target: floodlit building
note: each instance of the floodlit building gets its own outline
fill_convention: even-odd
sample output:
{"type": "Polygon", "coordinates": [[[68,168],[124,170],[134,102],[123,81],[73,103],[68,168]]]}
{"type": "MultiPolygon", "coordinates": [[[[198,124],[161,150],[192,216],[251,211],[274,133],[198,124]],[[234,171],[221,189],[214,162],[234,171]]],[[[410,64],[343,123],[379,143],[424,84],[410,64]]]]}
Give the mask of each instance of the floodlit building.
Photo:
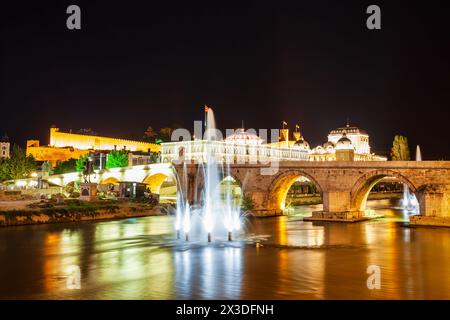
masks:
{"type": "Polygon", "coordinates": [[[161,154],[162,162],[169,162],[180,159],[191,161],[204,162],[208,162],[207,155],[214,154],[214,160],[220,162],[253,163],[257,163],[281,160],[300,160],[307,161],[309,156],[307,151],[286,147],[281,144],[277,145],[267,144],[257,135],[242,128],[241,127],[222,141],[216,141],[198,140],[162,143],[161,154]],[[206,151],[212,149],[212,153],[206,151]]]}
{"type": "Polygon", "coordinates": [[[137,141],[92,135],[78,134],[63,132],[58,128],[52,127],[50,130],[50,140],[49,145],[41,146],[39,140],[27,140],[27,154],[33,155],[37,161],[50,161],[53,166],[59,161],[65,161],[72,158],[77,159],[85,155],[95,151],[102,151],[123,150],[131,152],[159,152],[160,146],[156,144],[141,141],[137,141]]]}
{"type": "Polygon", "coordinates": [[[164,143],[162,145],[161,154],[162,162],[170,162],[180,158],[202,162],[206,162],[207,148],[212,148],[216,161],[251,163],[279,160],[318,161],[387,161],[386,157],[376,155],[370,152],[369,137],[366,131],[354,126],[347,125],[333,130],[328,134],[328,141],[312,149],[299,130],[293,132],[293,139],[290,140],[289,129],[281,129],[278,142],[267,143],[255,134],[243,129],[239,129],[222,141],[214,141],[198,140],[164,143]]]}
{"type": "Polygon", "coordinates": [[[0,140],[0,159],[8,159],[10,156],[10,142],[8,136],[5,134],[0,140]]]}
{"type": "Polygon", "coordinates": [[[369,136],[367,132],[355,126],[351,126],[348,124],[344,127],[340,127],[333,130],[328,134],[328,141],[321,145],[319,145],[310,150],[310,161],[333,161],[335,160],[340,161],[387,161],[386,157],[381,156],[371,153],[371,149],[369,143],[369,136]]]}

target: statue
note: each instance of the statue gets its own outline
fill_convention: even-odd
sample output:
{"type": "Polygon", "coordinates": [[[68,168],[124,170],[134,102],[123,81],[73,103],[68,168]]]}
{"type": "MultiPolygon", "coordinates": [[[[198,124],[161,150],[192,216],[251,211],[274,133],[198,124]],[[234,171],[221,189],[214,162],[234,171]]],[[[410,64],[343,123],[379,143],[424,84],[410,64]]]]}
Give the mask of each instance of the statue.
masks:
{"type": "Polygon", "coordinates": [[[41,169],[42,173],[42,177],[46,179],[47,179],[49,175],[53,174],[52,166],[50,162],[51,161],[45,161],[42,165],[41,169]]]}
{"type": "Polygon", "coordinates": [[[90,175],[94,172],[93,163],[92,159],[89,157],[86,161],[85,167],[82,173],[83,173],[84,183],[91,183],[90,179],[90,175]]]}

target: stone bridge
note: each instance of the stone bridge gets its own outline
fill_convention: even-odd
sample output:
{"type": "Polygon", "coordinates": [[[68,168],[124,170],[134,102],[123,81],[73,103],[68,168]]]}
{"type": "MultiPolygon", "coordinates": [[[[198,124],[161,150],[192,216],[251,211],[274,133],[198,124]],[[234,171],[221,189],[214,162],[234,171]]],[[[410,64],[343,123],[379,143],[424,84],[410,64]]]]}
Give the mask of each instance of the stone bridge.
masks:
{"type": "MultiPolygon", "coordinates": [[[[130,167],[106,169],[102,170],[96,170],[94,174],[91,175],[91,182],[102,184],[112,183],[113,184],[117,184],[122,181],[139,182],[147,183],[151,187],[152,192],[159,193],[159,190],[163,182],[168,178],[176,179],[172,164],[166,163],[155,163],[155,164],[131,166],[130,167]]],[[[78,172],[49,176],[46,180],[54,185],[63,186],[76,182],[82,182],[82,175],[78,172]]]]}
{"type": "MultiPolygon", "coordinates": [[[[269,168],[255,164],[231,164],[230,169],[230,174],[241,186],[244,195],[252,198],[255,205],[254,214],[260,216],[278,215],[282,213],[287,193],[292,184],[302,175],[312,181],[320,192],[323,202],[323,211],[314,213],[313,217],[325,220],[337,219],[341,220],[356,221],[362,218],[369,192],[375,184],[385,177],[395,177],[401,182],[405,183],[416,196],[420,205],[420,212],[421,216],[438,217],[450,217],[450,161],[368,161],[364,162],[350,161],[311,162],[307,161],[281,161],[278,170],[274,170],[273,174],[262,174],[262,168],[269,168]]],[[[182,166],[175,166],[180,177],[187,176],[186,180],[180,185],[189,185],[187,196],[191,204],[199,200],[194,197],[200,193],[198,189],[202,185],[196,185],[195,181],[202,180],[195,177],[202,172],[197,170],[197,164],[187,164],[187,175],[181,175],[182,166]]]]}
{"type": "MultiPolygon", "coordinates": [[[[230,164],[230,174],[240,185],[244,195],[251,198],[255,205],[253,214],[257,216],[269,216],[282,214],[288,190],[297,179],[302,176],[307,178],[315,184],[321,195],[323,203],[323,211],[314,213],[313,217],[319,220],[329,220],[356,221],[363,218],[363,213],[368,195],[373,186],[385,177],[393,177],[406,184],[417,197],[420,207],[420,217],[410,219],[410,223],[420,219],[425,220],[433,218],[432,224],[440,224],[439,219],[446,220],[441,224],[450,225],[450,161],[369,161],[363,162],[353,161],[349,162],[343,161],[315,162],[307,161],[282,161],[277,163],[279,167],[270,174],[266,174],[270,167],[258,164],[230,164]]],[[[178,186],[187,186],[186,196],[191,204],[199,203],[199,197],[202,186],[201,177],[203,170],[198,170],[198,165],[194,163],[186,164],[187,175],[182,174],[183,166],[166,163],[153,164],[96,171],[90,181],[98,183],[112,183],[116,184],[121,181],[143,182],[149,184],[153,192],[159,193],[160,186],[167,178],[178,179],[178,186]]],[[[47,180],[56,185],[64,186],[73,182],[83,180],[79,172],[59,175],[51,175],[47,180]]],[[[22,183],[33,179],[23,179],[22,183]]]]}

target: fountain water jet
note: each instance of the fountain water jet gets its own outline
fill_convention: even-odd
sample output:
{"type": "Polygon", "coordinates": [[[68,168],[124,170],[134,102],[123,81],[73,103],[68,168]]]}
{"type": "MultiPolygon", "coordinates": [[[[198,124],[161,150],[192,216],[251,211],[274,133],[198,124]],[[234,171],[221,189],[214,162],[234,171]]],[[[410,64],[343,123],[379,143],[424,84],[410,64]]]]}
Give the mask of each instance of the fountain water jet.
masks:
{"type": "MultiPolygon", "coordinates": [[[[403,197],[401,201],[403,209],[404,209],[405,213],[405,215],[408,215],[408,211],[409,212],[417,213],[419,210],[419,204],[417,199],[413,192],[411,193],[407,184],[403,184],[403,197]]],[[[416,150],[416,161],[422,161],[421,151],[419,145],[417,145],[416,150]]]]}
{"type": "Polygon", "coordinates": [[[421,150],[419,145],[417,145],[416,150],[416,161],[422,161],[421,150]]]}
{"type": "MultiPolygon", "coordinates": [[[[220,185],[223,180],[230,175],[230,167],[228,163],[224,164],[222,159],[217,159],[213,147],[212,141],[220,140],[220,134],[217,130],[215,124],[214,111],[208,107],[206,118],[206,128],[203,141],[205,150],[203,160],[198,164],[196,177],[194,194],[200,196],[195,198],[200,200],[200,204],[194,204],[192,211],[190,205],[185,197],[189,192],[187,183],[181,187],[177,194],[177,210],[175,224],[175,229],[178,231],[180,227],[181,216],[183,216],[183,228],[187,239],[192,226],[195,231],[202,233],[198,226],[203,226],[203,232],[206,232],[208,242],[211,242],[213,234],[226,237],[231,241],[233,231],[237,232],[241,230],[241,223],[240,205],[233,202],[231,189],[227,187],[225,193],[224,197],[222,197],[220,185]],[[197,189],[202,191],[197,194],[197,189]],[[200,205],[199,209],[196,205],[200,205]]],[[[187,181],[187,177],[186,162],[183,163],[182,181],[187,181]]]]}

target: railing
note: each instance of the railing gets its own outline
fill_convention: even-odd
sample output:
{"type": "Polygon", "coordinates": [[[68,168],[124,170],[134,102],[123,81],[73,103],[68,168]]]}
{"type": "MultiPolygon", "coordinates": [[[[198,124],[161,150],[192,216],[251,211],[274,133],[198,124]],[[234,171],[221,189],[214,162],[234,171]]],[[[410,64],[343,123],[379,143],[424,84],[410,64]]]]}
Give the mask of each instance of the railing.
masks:
{"type": "Polygon", "coordinates": [[[254,163],[278,160],[309,160],[309,156],[307,151],[294,149],[274,147],[265,145],[247,144],[241,144],[222,141],[192,140],[194,141],[187,141],[163,143],[161,146],[161,154],[162,162],[170,162],[178,159],[182,157],[186,160],[192,160],[202,162],[206,162],[212,158],[217,161],[231,162],[254,163]]]}

